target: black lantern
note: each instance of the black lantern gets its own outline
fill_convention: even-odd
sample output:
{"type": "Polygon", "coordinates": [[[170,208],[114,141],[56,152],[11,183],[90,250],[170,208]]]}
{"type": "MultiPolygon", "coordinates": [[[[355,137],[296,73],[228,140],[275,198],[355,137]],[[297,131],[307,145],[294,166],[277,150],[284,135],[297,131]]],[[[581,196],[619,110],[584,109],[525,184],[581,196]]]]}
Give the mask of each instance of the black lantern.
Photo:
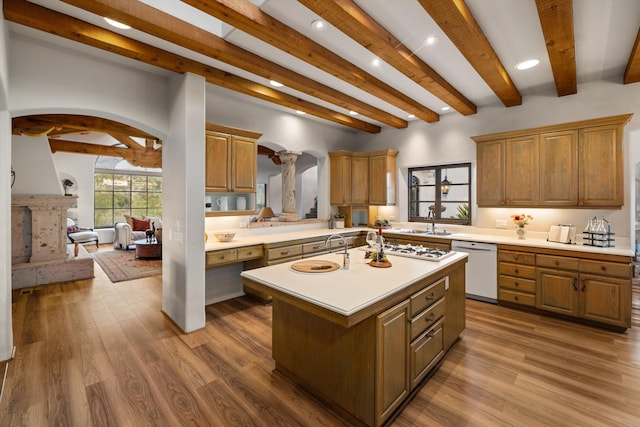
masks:
{"type": "Polygon", "coordinates": [[[446,169],[445,172],[445,177],[443,181],[441,182],[441,186],[442,194],[447,195],[449,192],[451,183],[448,179],[446,169]]]}

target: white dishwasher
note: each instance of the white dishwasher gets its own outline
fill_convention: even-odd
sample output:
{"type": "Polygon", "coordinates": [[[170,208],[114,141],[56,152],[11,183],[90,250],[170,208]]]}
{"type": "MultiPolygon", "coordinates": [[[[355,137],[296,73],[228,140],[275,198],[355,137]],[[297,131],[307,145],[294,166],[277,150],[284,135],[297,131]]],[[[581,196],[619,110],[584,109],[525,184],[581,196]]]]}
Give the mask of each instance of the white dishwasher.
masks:
{"type": "Polygon", "coordinates": [[[466,297],[492,303],[497,303],[497,248],[496,244],[456,240],[452,240],[451,247],[453,251],[467,253],[468,255],[468,262],[466,265],[466,297]]]}

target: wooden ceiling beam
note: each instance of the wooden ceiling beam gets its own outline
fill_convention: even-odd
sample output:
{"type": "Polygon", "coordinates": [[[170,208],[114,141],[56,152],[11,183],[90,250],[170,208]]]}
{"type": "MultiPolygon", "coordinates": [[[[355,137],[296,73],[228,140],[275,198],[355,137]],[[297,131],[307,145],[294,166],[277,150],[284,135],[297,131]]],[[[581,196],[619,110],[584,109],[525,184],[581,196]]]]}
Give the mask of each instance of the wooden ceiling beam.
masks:
{"type": "Polygon", "coordinates": [[[221,61],[267,79],[277,81],[288,87],[343,108],[356,111],[367,117],[396,128],[407,128],[407,121],[343,93],[333,88],[306,77],[230,43],[222,38],[141,2],[128,0],[63,0],[64,2],[101,16],[107,16],[141,31],[217,60],[221,61]]]}
{"type": "Polygon", "coordinates": [[[133,150],[129,148],[117,147],[94,144],[64,140],[56,139],[49,139],[50,148],[52,153],[59,152],[63,152],[101,156],[119,157],[123,158],[133,165],[137,166],[153,168],[162,168],[162,151],[153,149],[133,150]]]}
{"type": "Polygon", "coordinates": [[[334,26],[377,56],[456,110],[464,115],[471,115],[477,112],[477,107],[399,40],[351,0],[297,0],[302,4],[329,22],[334,26]]]}
{"type": "Polygon", "coordinates": [[[417,0],[446,34],[457,48],[503,103],[507,107],[522,105],[522,97],[491,45],[463,0],[417,0]]]}
{"type": "Polygon", "coordinates": [[[428,122],[434,122],[439,120],[438,114],[404,94],[307,37],[265,13],[247,0],[181,0],[184,2],[232,26],[328,73],[379,98],[392,105],[428,122]]]}
{"type": "Polygon", "coordinates": [[[558,96],[577,94],[577,83],[574,30],[572,0],[536,0],[536,5],[554,78],[558,96]]]}
{"type": "Polygon", "coordinates": [[[110,134],[110,136],[117,140],[119,142],[123,144],[130,149],[136,151],[144,151],[146,146],[144,147],[130,137],[122,135],[114,134],[110,134]]]}
{"type": "Polygon", "coordinates": [[[640,82],[640,30],[639,30],[636,37],[635,42],[630,55],[624,75],[624,84],[629,84],[633,83],[640,82]]]}
{"type": "Polygon", "coordinates": [[[46,134],[52,136],[83,132],[104,132],[113,135],[119,135],[144,138],[147,139],[158,139],[152,135],[130,126],[104,118],[91,116],[68,114],[42,114],[28,116],[14,117],[12,120],[12,126],[15,131],[22,129],[48,129],[55,128],[46,134]]]}
{"type": "Polygon", "coordinates": [[[380,127],[349,116],[278,91],[213,67],[146,44],[51,10],[23,0],[3,0],[4,19],[23,25],[107,51],[178,73],[190,72],[203,76],[207,82],[289,108],[303,111],[314,116],[369,133],[380,133],[380,127]]]}

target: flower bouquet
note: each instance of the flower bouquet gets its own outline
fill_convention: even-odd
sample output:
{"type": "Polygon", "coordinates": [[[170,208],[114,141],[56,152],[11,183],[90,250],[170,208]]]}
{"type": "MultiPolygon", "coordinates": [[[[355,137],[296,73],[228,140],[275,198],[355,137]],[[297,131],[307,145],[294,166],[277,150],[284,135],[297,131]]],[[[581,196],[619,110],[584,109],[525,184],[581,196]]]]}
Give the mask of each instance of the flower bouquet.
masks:
{"type": "Polygon", "coordinates": [[[511,216],[513,223],[517,226],[516,232],[518,239],[526,239],[526,230],[525,226],[529,224],[529,221],[533,220],[533,216],[526,214],[517,214],[511,216]]]}

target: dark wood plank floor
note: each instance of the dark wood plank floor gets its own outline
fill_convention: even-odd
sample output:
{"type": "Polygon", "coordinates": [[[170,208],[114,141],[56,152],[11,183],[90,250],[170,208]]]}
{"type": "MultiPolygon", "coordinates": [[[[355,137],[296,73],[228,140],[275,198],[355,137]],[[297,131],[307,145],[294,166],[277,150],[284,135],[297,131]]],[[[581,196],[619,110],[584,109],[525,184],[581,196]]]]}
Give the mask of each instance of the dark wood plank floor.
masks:
{"type": "MultiPolygon", "coordinates": [[[[272,371],[274,364],[270,356],[271,308],[244,297],[207,307],[207,328],[188,335],[181,334],[161,312],[161,279],[157,277],[113,284],[96,265],[96,279],[39,287],[27,292],[13,292],[15,359],[10,363],[4,396],[0,404],[0,426],[284,426],[340,426],[344,424],[307,394],[272,371]]],[[[467,326],[464,336],[432,379],[425,385],[394,422],[395,426],[467,425],[472,426],[640,426],[640,328],[632,328],[624,335],[469,300],[467,326]]]]}

